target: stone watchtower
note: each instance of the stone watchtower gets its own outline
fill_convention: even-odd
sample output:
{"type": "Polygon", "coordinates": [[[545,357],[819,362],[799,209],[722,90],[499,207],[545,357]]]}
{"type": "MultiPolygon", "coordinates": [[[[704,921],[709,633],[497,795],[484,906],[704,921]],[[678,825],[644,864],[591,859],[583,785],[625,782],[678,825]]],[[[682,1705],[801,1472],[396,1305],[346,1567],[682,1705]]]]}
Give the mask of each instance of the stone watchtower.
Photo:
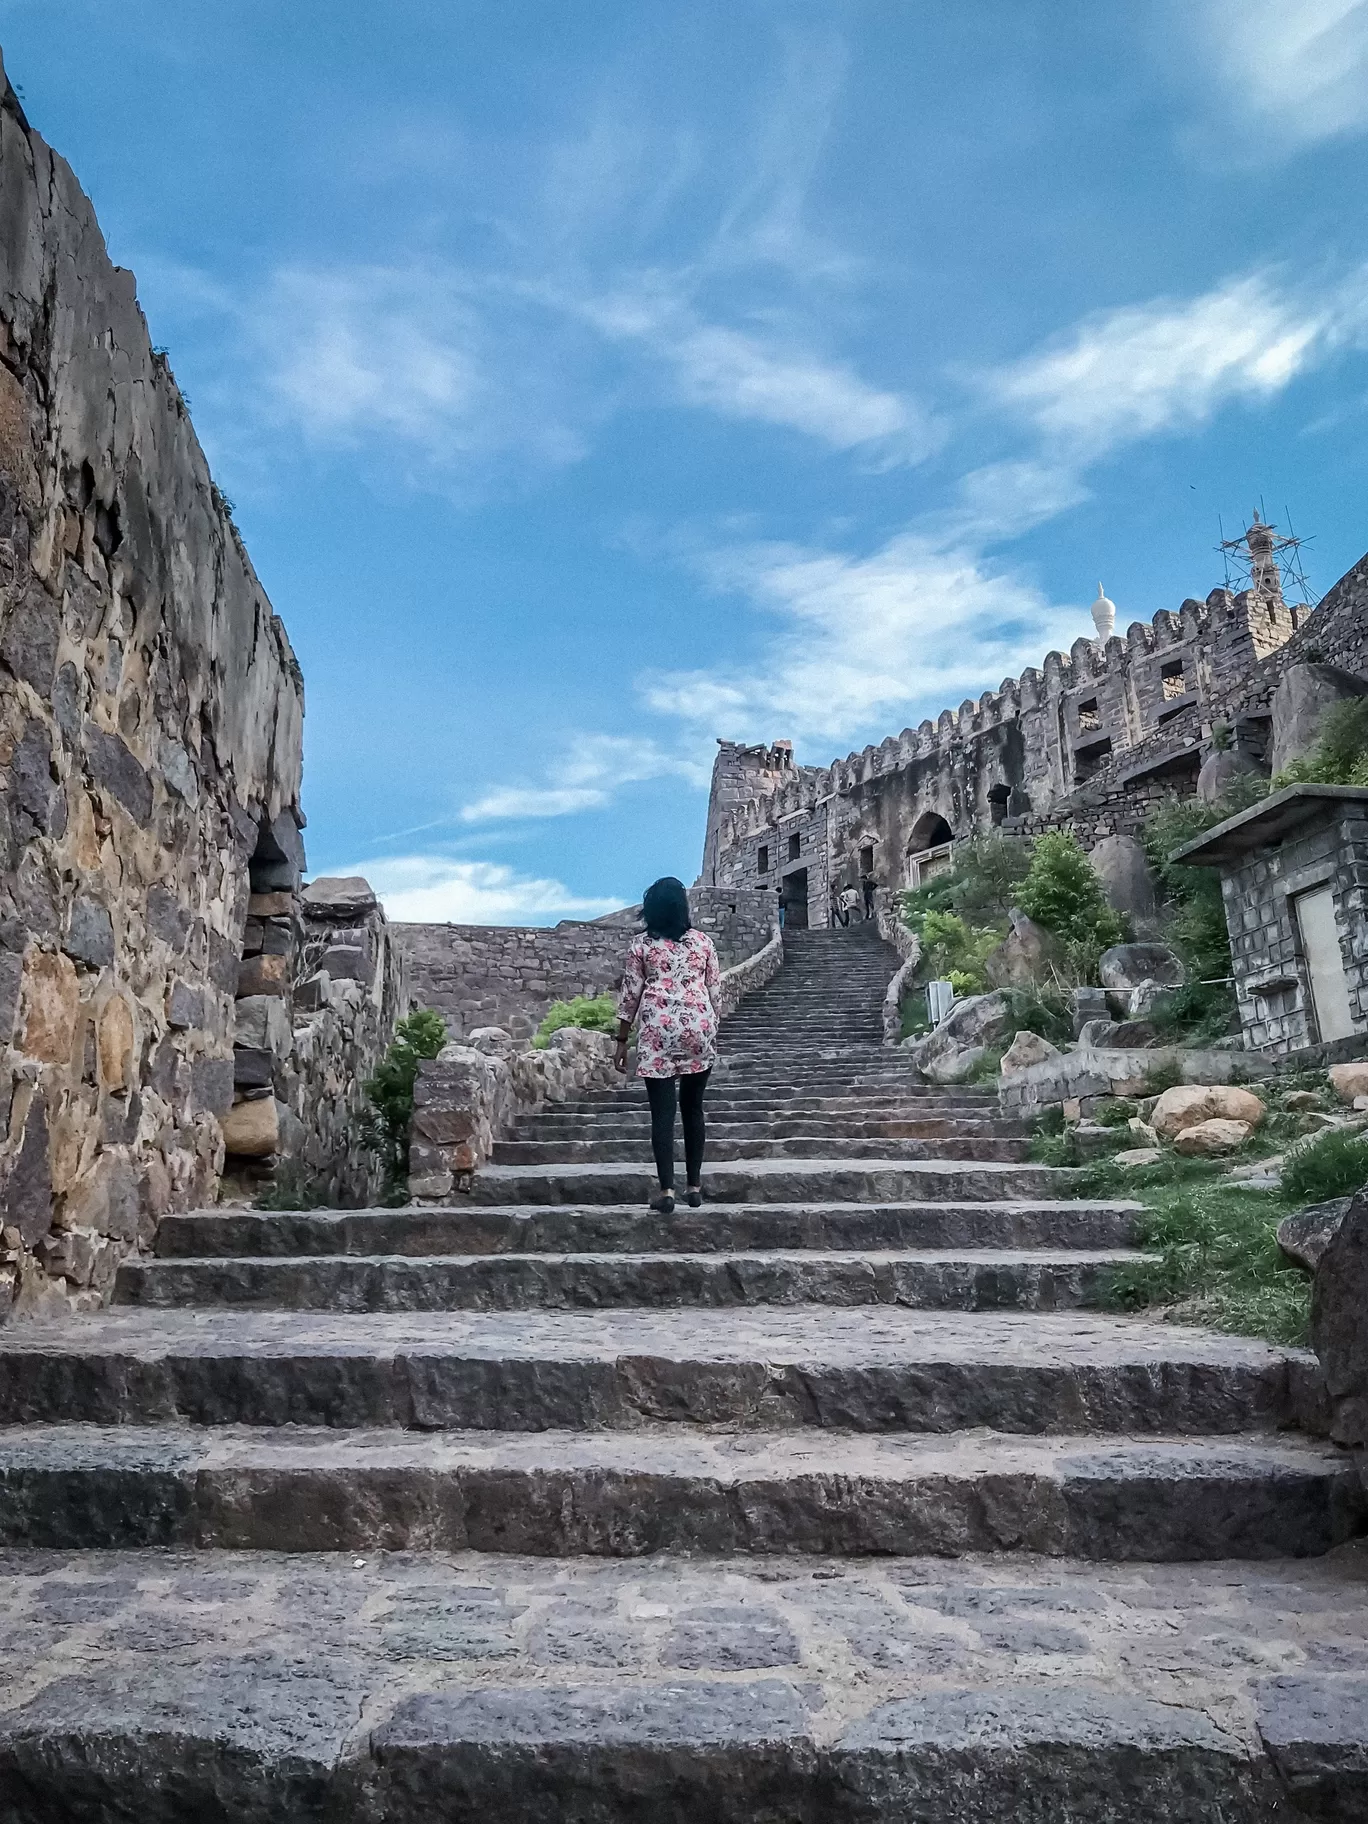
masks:
{"type": "Polygon", "coordinates": [[[717,885],[718,845],[719,826],[724,817],[753,798],[767,796],[781,787],[792,774],[794,767],[791,741],[779,740],[769,744],[745,745],[720,738],[712,775],[703,859],[698,884],[708,886],[717,885]]]}

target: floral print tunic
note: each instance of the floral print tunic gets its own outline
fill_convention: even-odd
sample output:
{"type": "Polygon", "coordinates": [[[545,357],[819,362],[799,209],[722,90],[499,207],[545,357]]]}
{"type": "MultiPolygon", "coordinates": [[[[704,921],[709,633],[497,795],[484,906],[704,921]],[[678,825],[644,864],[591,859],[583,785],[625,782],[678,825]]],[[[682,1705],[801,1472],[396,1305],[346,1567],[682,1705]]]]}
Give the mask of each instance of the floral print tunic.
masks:
{"type": "Polygon", "coordinates": [[[677,1077],[710,1070],[715,1062],[718,1021],[716,1005],[720,987],[720,969],[712,939],[692,928],[677,942],[644,934],[634,939],[628,953],[617,1009],[619,1020],[638,1023],[638,1076],[645,1078],[677,1077]]]}

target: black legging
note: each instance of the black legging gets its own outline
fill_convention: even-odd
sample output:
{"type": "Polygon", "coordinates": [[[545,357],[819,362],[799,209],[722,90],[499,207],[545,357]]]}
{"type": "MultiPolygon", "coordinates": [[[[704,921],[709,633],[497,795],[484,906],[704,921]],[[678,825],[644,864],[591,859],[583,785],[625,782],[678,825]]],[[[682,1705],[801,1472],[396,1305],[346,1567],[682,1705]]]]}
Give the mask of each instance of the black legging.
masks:
{"type": "Polygon", "coordinates": [[[672,1190],[674,1183],[674,1126],[677,1100],[684,1134],[687,1185],[696,1186],[700,1184],[705,1138],[703,1099],[710,1072],[706,1070],[679,1077],[645,1078],[651,1114],[652,1149],[662,1192],[672,1190]]]}

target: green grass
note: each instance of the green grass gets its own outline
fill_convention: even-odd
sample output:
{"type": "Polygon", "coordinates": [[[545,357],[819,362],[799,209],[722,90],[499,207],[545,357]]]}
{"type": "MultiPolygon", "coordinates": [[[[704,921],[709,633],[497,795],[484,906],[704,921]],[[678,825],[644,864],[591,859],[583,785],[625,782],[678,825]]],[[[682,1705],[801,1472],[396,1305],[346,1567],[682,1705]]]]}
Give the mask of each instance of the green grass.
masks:
{"type": "Polygon", "coordinates": [[[1276,1225],[1301,1200],[1281,1193],[1240,1189],[1220,1180],[1209,1162],[1179,1161],[1184,1167],[1203,1167],[1203,1176],[1190,1169],[1164,1182],[1126,1188],[1148,1207],[1139,1224],[1138,1245],[1152,1251],[1147,1259],[1112,1270],[1103,1294],[1104,1307],[1122,1311],[1148,1310],[1168,1321],[1197,1324],[1284,1344],[1305,1345],[1309,1338],[1311,1277],[1285,1260],[1276,1244],[1276,1225]]]}
{"type": "Polygon", "coordinates": [[[596,997],[576,996],[567,1001],[555,1001],[548,1009],[532,1041],[532,1046],[537,1049],[546,1049],[553,1033],[569,1027],[608,1033],[615,1032],[617,1025],[616,996],[606,993],[596,997]]]}
{"type": "Polygon", "coordinates": [[[1368,1182],[1368,1139],[1361,1133],[1331,1129],[1296,1144],[1288,1154],[1281,1174],[1283,1192],[1294,1198],[1294,1208],[1350,1194],[1368,1182]]]}

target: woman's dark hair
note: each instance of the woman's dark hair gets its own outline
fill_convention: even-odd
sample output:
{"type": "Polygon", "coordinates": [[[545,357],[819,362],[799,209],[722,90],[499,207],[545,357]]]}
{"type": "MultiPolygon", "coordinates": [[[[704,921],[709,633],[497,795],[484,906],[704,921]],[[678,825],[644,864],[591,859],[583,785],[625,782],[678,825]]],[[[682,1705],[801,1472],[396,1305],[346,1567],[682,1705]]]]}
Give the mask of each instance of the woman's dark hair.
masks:
{"type": "Polygon", "coordinates": [[[675,877],[665,877],[653,883],[644,893],[642,905],[642,914],[648,936],[678,941],[691,927],[691,922],[687,892],[682,882],[675,877]]]}

